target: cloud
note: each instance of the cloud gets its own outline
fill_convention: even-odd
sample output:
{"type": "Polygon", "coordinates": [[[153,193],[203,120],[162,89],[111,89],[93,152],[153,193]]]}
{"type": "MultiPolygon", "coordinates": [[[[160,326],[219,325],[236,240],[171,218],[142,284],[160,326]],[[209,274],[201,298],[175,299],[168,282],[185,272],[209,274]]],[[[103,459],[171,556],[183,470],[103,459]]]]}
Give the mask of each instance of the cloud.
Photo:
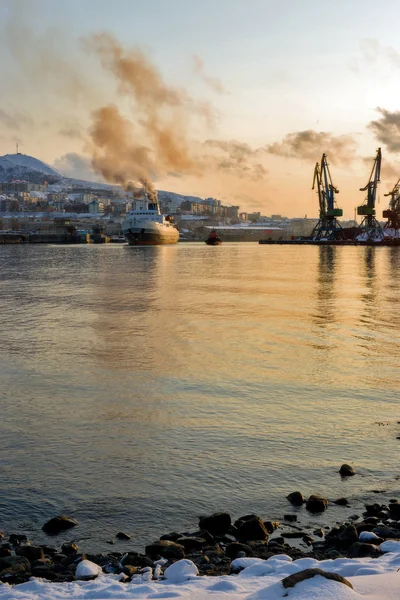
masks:
{"type": "Polygon", "coordinates": [[[400,111],[394,111],[392,112],[383,108],[377,107],[376,111],[381,114],[381,118],[370,122],[367,127],[372,131],[378,141],[385,146],[389,152],[397,153],[400,152],[400,111]]]}
{"type": "Polygon", "coordinates": [[[212,77],[206,74],[204,66],[204,62],[198,55],[193,55],[194,67],[194,72],[201,77],[201,78],[212,91],[222,94],[227,92],[220,80],[214,77],[212,77]]]}
{"type": "Polygon", "coordinates": [[[253,149],[246,143],[234,140],[227,141],[221,140],[209,139],[203,144],[207,147],[216,150],[215,154],[209,154],[206,159],[206,162],[210,163],[219,170],[241,177],[248,177],[255,180],[263,179],[267,174],[266,168],[259,162],[254,162],[259,159],[260,155],[266,152],[262,149],[253,149]]]}
{"type": "Polygon", "coordinates": [[[96,181],[99,179],[92,168],[91,159],[83,155],[73,152],[65,154],[54,161],[54,167],[63,173],[65,176],[78,179],[82,179],[92,181],[96,181]]]}
{"type": "Polygon", "coordinates": [[[4,126],[5,128],[13,130],[19,130],[25,126],[29,126],[33,124],[32,118],[22,113],[8,112],[0,107],[0,124],[4,126]]]}
{"type": "Polygon", "coordinates": [[[327,152],[332,163],[345,164],[355,159],[356,143],[352,135],[337,135],[327,132],[317,132],[313,130],[305,130],[287,134],[280,142],[276,142],[265,147],[266,152],[284,157],[291,158],[316,160],[322,152],[327,152]]]}

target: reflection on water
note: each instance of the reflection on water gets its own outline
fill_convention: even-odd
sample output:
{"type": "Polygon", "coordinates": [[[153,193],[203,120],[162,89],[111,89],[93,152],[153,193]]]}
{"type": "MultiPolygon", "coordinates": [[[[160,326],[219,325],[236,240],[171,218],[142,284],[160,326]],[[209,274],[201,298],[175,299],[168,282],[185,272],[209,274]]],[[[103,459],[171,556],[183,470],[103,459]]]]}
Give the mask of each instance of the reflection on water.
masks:
{"type": "Polygon", "coordinates": [[[40,247],[1,248],[2,289],[0,319],[0,366],[3,376],[0,433],[4,450],[1,463],[7,495],[1,500],[6,522],[17,528],[24,520],[34,529],[53,512],[73,512],[81,521],[81,535],[90,532],[99,545],[123,525],[135,533],[138,546],[163,530],[189,526],[200,513],[226,508],[236,514],[255,510],[273,518],[283,516],[286,493],[300,487],[306,492],[344,495],[336,470],[341,463],[354,461],[365,476],[346,483],[346,495],[358,494],[369,488],[392,486],[398,448],[395,435],[399,350],[398,318],[400,253],[397,248],[283,247],[236,244],[211,247],[191,243],[170,247],[133,248],[124,246],[40,247]],[[393,426],[377,429],[375,421],[391,420],[393,426]]]}

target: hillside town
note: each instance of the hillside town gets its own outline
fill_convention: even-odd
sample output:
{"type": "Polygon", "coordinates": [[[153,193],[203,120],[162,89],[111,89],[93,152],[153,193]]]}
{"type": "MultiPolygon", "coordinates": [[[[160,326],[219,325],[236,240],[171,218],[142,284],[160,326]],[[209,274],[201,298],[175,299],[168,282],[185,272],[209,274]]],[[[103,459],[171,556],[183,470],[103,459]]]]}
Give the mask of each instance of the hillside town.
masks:
{"type": "MultiPolygon", "coordinates": [[[[18,153],[0,158],[0,230],[5,231],[35,232],[49,235],[71,230],[78,231],[85,237],[94,230],[102,235],[105,241],[122,241],[121,222],[134,206],[135,200],[132,193],[120,187],[65,178],[61,173],[35,158],[18,153]]],[[[264,215],[260,212],[245,212],[237,205],[223,204],[221,200],[211,197],[203,199],[195,196],[187,196],[165,191],[157,191],[161,212],[166,215],[171,215],[180,231],[180,241],[203,240],[209,231],[217,228],[221,236],[227,241],[257,241],[261,239],[289,239],[294,236],[305,236],[310,235],[318,219],[303,217],[290,219],[279,214],[264,215]]]]}

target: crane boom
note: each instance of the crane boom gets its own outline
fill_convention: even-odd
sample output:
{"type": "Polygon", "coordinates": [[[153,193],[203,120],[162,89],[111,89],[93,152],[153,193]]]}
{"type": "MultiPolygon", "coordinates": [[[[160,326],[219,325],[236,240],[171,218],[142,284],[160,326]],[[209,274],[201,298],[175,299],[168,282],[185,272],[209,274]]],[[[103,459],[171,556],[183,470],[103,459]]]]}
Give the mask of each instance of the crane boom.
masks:
{"type": "Polygon", "coordinates": [[[370,240],[375,241],[382,241],[384,236],[383,231],[375,216],[376,213],[375,208],[378,185],[380,182],[380,177],[382,157],[381,148],[378,148],[376,153],[369,179],[365,187],[360,188],[360,191],[368,191],[363,205],[357,207],[357,214],[364,217],[359,228],[360,232],[357,238],[360,241],[366,241],[370,240]]]}
{"type": "Polygon", "coordinates": [[[327,159],[327,155],[324,152],[320,163],[316,163],[314,174],[312,189],[315,189],[315,184],[317,184],[317,191],[319,202],[319,220],[312,234],[314,240],[327,240],[344,238],[342,229],[336,218],[344,213],[341,209],[335,208],[335,194],[340,192],[333,184],[331,175],[327,159]]]}

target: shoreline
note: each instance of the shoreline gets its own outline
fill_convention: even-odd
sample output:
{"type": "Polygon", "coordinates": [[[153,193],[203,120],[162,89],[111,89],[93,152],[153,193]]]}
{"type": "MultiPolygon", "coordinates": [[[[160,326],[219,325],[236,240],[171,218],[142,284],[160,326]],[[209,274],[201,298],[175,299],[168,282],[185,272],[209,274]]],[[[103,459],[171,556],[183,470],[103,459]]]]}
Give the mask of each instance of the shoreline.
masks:
{"type": "MultiPolygon", "coordinates": [[[[73,540],[78,538],[79,522],[69,517],[59,516],[49,520],[42,528],[48,539],[48,543],[37,544],[23,533],[0,534],[0,582],[13,585],[27,582],[31,577],[44,579],[50,582],[67,583],[80,579],[78,565],[84,560],[98,566],[99,573],[117,576],[126,584],[146,574],[151,580],[163,578],[164,570],[174,563],[183,559],[194,564],[200,576],[216,576],[237,574],[241,569],[237,567],[238,559],[252,559],[265,561],[274,557],[283,555],[294,561],[301,559],[323,561],[341,559],[376,558],[382,556],[381,545],[388,540],[400,540],[400,503],[394,498],[387,504],[375,502],[365,504],[362,514],[355,514],[342,520],[335,527],[321,522],[328,523],[326,511],[333,504],[319,496],[312,496],[306,500],[298,491],[287,497],[293,509],[287,512],[281,521],[268,521],[255,514],[245,515],[234,520],[229,513],[223,512],[199,518],[198,525],[187,531],[175,531],[161,534],[158,540],[149,542],[141,553],[135,550],[120,551],[110,546],[110,551],[101,553],[83,552],[73,540]],[[301,509],[311,520],[317,516],[320,524],[301,525],[297,518],[301,509]],[[64,539],[67,532],[69,540],[60,544],[59,534],[64,539]]],[[[131,537],[122,531],[115,536],[129,546],[131,537]]],[[[346,508],[347,501],[339,498],[335,503],[341,512],[346,508]]]]}

